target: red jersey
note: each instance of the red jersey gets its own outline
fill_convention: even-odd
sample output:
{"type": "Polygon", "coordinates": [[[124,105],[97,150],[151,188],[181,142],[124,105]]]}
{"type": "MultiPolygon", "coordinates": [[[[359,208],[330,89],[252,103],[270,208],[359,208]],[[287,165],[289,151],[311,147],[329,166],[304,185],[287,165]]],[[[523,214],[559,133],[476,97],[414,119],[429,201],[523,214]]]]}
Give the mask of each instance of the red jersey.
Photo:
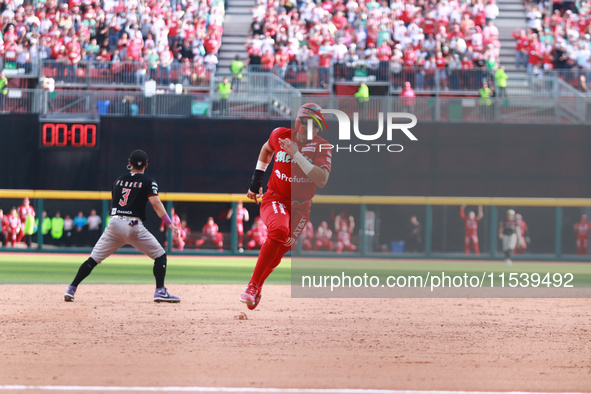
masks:
{"type": "Polygon", "coordinates": [[[423,31],[426,35],[434,33],[436,24],[436,20],[432,18],[427,18],[424,20],[423,27],[423,31]]]}
{"type": "Polygon", "coordinates": [[[328,241],[332,239],[332,230],[328,228],[324,231],[323,231],[319,229],[316,234],[316,236],[317,240],[322,241],[328,241]]]}
{"type": "MultiPolygon", "coordinates": [[[[268,144],[275,153],[275,160],[272,174],[267,185],[268,189],[274,191],[285,198],[297,201],[306,201],[310,200],[314,197],[316,190],[316,186],[304,173],[298,165],[291,166],[291,157],[279,146],[279,139],[291,138],[291,129],[282,127],[276,129],[272,131],[268,144]],[[292,168],[294,172],[292,175],[292,168]]],[[[302,144],[298,143],[300,153],[313,164],[322,168],[326,168],[330,173],[332,165],[332,152],[327,141],[317,135],[313,140],[302,144]]]]}
{"type": "Polygon", "coordinates": [[[392,54],[392,52],[391,48],[387,45],[381,45],[381,46],[377,48],[377,54],[378,60],[383,61],[389,61],[390,58],[392,54]]]}
{"type": "Polygon", "coordinates": [[[529,61],[528,59],[529,64],[535,65],[539,63],[540,59],[540,57],[538,49],[538,45],[530,45],[528,50],[529,56],[529,61]]]}
{"type": "Polygon", "coordinates": [[[447,64],[447,60],[445,57],[441,56],[440,57],[436,57],[436,67],[439,68],[445,68],[446,64],[447,64]]]}
{"type": "Polygon", "coordinates": [[[18,231],[20,228],[22,223],[20,218],[18,216],[8,215],[8,229],[12,232],[18,231]]]}
{"type": "Polygon", "coordinates": [[[275,55],[275,64],[279,67],[284,67],[288,64],[289,60],[289,56],[287,53],[283,52],[280,52],[275,55]]]}
{"type": "Polygon", "coordinates": [[[249,239],[256,240],[263,240],[267,238],[268,234],[268,230],[266,225],[261,220],[257,222],[256,222],[248,233],[248,235],[249,239]]]}
{"type": "Polygon", "coordinates": [[[404,88],[401,92],[399,101],[404,105],[411,106],[415,104],[415,93],[413,89],[411,88],[404,88]]]}
{"type": "Polygon", "coordinates": [[[20,220],[24,223],[26,219],[31,214],[34,218],[35,216],[35,212],[32,206],[28,205],[30,206],[21,205],[17,210],[20,220]]]}
{"type": "Polygon", "coordinates": [[[416,51],[408,50],[404,52],[404,65],[407,67],[414,67],[417,57],[416,51]]]}
{"type": "Polygon", "coordinates": [[[220,46],[220,42],[217,38],[212,36],[203,43],[204,47],[207,53],[217,54],[218,51],[220,46]]]}
{"type": "Polygon", "coordinates": [[[249,214],[248,213],[247,209],[244,207],[240,208],[239,208],[236,213],[236,221],[237,225],[242,225],[245,215],[249,214]]]}
{"type": "Polygon", "coordinates": [[[585,222],[581,221],[581,222],[576,223],[574,227],[578,238],[588,238],[589,234],[589,232],[591,229],[591,222],[585,222]]]}
{"type": "Polygon", "coordinates": [[[339,231],[337,234],[337,241],[347,244],[348,243],[350,243],[351,235],[348,231],[339,231]]]}
{"type": "Polygon", "coordinates": [[[214,223],[211,225],[208,224],[204,225],[204,226],[202,230],[202,234],[205,235],[209,236],[214,237],[216,236],[219,230],[218,225],[214,223]]]}
{"type": "Polygon", "coordinates": [[[464,209],[463,206],[460,210],[460,216],[464,222],[465,224],[465,236],[468,237],[473,236],[477,236],[478,222],[479,222],[478,218],[471,219],[465,215],[464,209]]]}
{"type": "Polygon", "coordinates": [[[334,16],[332,20],[337,30],[343,30],[347,25],[347,20],[345,16],[334,16]]]}
{"type": "Polygon", "coordinates": [[[266,54],[264,54],[261,58],[261,63],[263,67],[263,69],[268,70],[272,69],[273,67],[274,61],[274,57],[272,54],[268,53],[266,54]]]}
{"type": "Polygon", "coordinates": [[[144,45],[143,39],[135,37],[130,40],[129,39],[127,46],[128,50],[127,51],[127,55],[131,57],[135,60],[138,60],[141,54],[141,51],[144,45]]]}
{"type": "Polygon", "coordinates": [[[330,60],[332,57],[332,53],[326,54],[328,53],[321,53],[323,54],[319,54],[320,62],[320,67],[330,67],[330,60]]]}

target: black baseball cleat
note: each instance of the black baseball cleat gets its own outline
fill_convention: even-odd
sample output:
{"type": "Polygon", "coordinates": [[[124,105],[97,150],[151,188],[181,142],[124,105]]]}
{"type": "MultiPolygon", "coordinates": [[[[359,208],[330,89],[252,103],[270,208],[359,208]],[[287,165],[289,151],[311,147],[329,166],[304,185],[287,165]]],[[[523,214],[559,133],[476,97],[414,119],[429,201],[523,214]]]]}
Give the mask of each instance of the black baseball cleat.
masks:
{"type": "Polygon", "coordinates": [[[157,288],[154,294],[154,302],[160,303],[161,302],[176,303],[180,303],[180,298],[176,296],[172,295],[167,292],[166,288],[157,288]]]}

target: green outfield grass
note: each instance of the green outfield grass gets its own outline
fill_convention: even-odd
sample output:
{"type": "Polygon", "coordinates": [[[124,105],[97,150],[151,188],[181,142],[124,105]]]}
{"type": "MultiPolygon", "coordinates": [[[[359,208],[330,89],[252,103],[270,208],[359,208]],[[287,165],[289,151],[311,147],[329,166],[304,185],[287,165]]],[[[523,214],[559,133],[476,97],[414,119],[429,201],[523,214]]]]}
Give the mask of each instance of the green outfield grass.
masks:
{"type": "MultiPolygon", "coordinates": [[[[572,273],[574,277],[573,284],[577,287],[591,287],[591,263],[543,262],[516,262],[511,268],[501,262],[481,261],[425,260],[341,259],[303,259],[297,258],[294,262],[295,273],[309,275],[333,274],[344,270],[348,275],[359,275],[365,273],[372,275],[424,275],[429,271],[432,275],[443,272],[450,275],[459,275],[465,273],[472,275],[480,275],[484,272],[497,274],[502,273],[557,273],[572,273]]],[[[75,275],[80,265],[89,255],[69,254],[0,253],[0,284],[48,284],[69,283],[75,275]]],[[[247,282],[255,265],[256,257],[168,256],[167,284],[242,284],[247,282]]],[[[129,284],[153,284],[152,260],[144,256],[136,255],[114,255],[97,267],[84,283],[101,284],[115,283],[129,284]]],[[[269,278],[267,284],[289,284],[291,277],[291,260],[286,257],[269,278]]]]}
{"type": "MultiPolygon", "coordinates": [[[[70,283],[82,262],[87,259],[89,255],[63,254],[36,254],[0,253],[0,284],[45,284],[70,283]]],[[[238,283],[243,284],[248,282],[256,261],[256,257],[230,257],[226,258],[216,257],[185,257],[169,256],[166,283],[171,284],[227,284],[238,283]]],[[[95,268],[90,276],[83,283],[106,284],[151,284],[155,281],[152,272],[153,261],[147,257],[138,255],[114,255],[95,268]]],[[[278,284],[288,284],[290,280],[290,262],[287,258],[275,271],[269,279],[269,283],[278,284]]]]}

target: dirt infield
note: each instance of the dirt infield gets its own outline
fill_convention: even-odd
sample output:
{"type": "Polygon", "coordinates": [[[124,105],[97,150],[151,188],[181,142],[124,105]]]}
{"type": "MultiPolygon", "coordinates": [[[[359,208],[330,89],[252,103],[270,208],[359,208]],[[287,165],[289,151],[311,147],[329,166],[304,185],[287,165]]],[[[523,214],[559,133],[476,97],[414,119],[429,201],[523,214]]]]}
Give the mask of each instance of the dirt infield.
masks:
{"type": "Polygon", "coordinates": [[[173,285],[169,290],[183,299],[182,304],[156,304],[151,301],[153,287],[146,285],[81,285],[75,303],[63,303],[64,285],[0,285],[3,296],[0,302],[0,385],[193,386],[216,386],[311,388],[357,388],[431,390],[504,391],[591,391],[591,299],[291,299],[289,286],[266,285],[259,310],[251,312],[237,301],[242,285],[173,285]],[[238,319],[242,311],[248,320],[238,319]]]}

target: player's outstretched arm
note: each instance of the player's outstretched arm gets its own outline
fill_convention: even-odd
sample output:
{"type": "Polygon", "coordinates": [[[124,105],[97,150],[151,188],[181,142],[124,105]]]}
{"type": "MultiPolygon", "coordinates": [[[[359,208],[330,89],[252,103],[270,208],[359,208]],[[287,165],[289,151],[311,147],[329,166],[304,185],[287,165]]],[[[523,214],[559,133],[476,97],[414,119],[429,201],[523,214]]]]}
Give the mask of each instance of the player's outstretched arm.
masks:
{"type": "Polygon", "coordinates": [[[483,207],[484,206],[480,205],[478,207],[478,215],[477,220],[479,221],[483,219],[484,215],[483,211],[483,207]]]}
{"type": "Polygon", "coordinates": [[[262,147],[259,155],[255,171],[254,172],[249,189],[247,193],[247,197],[252,200],[259,204],[259,198],[262,198],[263,192],[262,186],[264,174],[268,166],[272,159],[274,151],[270,146],[268,140],[262,147]]]}
{"type": "Polygon", "coordinates": [[[173,224],[164,207],[161,201],[157,195],[155,195],[148,198],[152,206],[157,214],[168,226],[173,233],[175,238],[179,236],[179,231],[175,225],[173,224]]]}

